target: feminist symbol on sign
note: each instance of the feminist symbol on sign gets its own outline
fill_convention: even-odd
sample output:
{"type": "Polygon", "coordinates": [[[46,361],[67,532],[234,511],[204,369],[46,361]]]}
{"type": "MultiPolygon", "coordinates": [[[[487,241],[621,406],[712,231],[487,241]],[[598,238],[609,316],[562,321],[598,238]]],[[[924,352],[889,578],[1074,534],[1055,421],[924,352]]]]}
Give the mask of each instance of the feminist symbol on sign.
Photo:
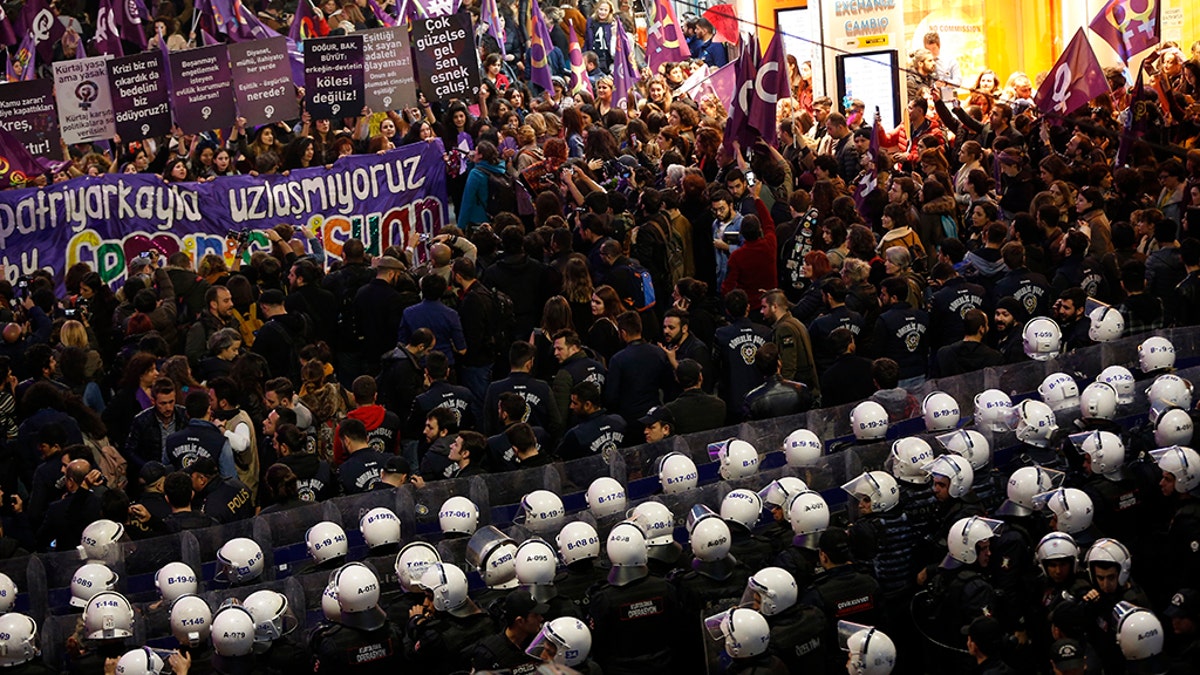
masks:
{"type": "Polygon", "coordinates": [[[1059,112],[1065,114],[1070,93],[1071,83],[1073,79],[1073,74],[1069,64],[1064,62],[1058,66],[1055,72],[1054,88],[1051,97],[1055,104],[1054,109],[1059,112]]]}
{"type": "Polygon", "coordinates": [[[390,105],[392,101],[392,97],[390,96],[384,96],[383,101],[385,110],[386,109],[390,109],[390,105]]]}
{"type": "Polygon", "coordinates": [[[264,113],[266,117],[270,118],[274,116],[275,109],[273,105],[267,105],[264,109],[264,113]]]}
{"type": "Polygon", "coordinates": [[[141,125],[141,131],[144,136],[149,136],[150,126],[147,122],[141,125]]]}
{"type": "Polygon", "coordinates": [[[330,108],[331,116],[336,116],[338,112],[339,112],[341,108],[340,104],[333,103],[330,108]]]}
{"type": "Polygon", "coordinates": [[[207,120],[212,114],[212,110],[210,106],[205,106],[200,110],[203,119],[207,120]]]}
{"type": "Polygon", "coordinates": [[[75,93],[76,97],[79,103],[79,107],[83,110],[88,110],[92,104],[96,99],[98,95],[98,87],[92,81],[85,81],[76,86],[75,93]]]}

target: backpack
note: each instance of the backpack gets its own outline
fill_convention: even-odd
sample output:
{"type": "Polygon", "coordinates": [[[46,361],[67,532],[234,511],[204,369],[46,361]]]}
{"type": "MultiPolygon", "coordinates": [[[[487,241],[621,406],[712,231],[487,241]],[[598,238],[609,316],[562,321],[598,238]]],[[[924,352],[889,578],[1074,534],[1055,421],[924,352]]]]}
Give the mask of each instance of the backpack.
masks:
{"type": "Polygon", "coordinates": [[[263,326],[264,321],[258,317],[257,306],[257,302],[250,305],[248,314],[244,316],[236,309],[232,309],[232,315],[237,323],[239,331],[241,335],[244,346],[248,348],[253,346],[256,332],[263,326]]]}
{"type": "Polygon", "coordinates": [[[85,442],[92,451],[94,466],[99,469],[105,480],[107,486],[112,489],[124,490],[127,485],[127,461],[116,449],[109,445],[106,438],[98,441],[91,440],[85,437],[85,442]]]}
{"type": "Polygon", "coordinates": [[[507,173],[499,174],[480,168],[487,180],[487,191],[486,210],[488,215],[493,217],[502,212],[516,214],[518,209],[515,182],[507,173]]]}
{"type": "Polygon", "coordinates": [[[667,255],[667,265],[668,273],[672,286],[686,276],[685,270],[686,268],[683,239],[669,223],[664,224],[665,216],[658,216],[651,220],[664,236],[667,255]]]}
{"type": "Polygon", "coordinates": [[[641,293],[640,297],[634,296],[634,308],[640,312],[653,308],[656,303],[656,295],[652,278],[650,273],[638,263],[631,260],[628,265],[629,269],[637,280],[641,289],[641,293]]]}
{"type": "Polygon", "coordinates": [[[506,355],[508,347],[514,341],[515,325],[515,316],[514,305],[511,297],[502,291],[494,288],[490,288],[480,285],[491,298],[492,305],[487,322],[494,328],[489,334],[489,341],[496,355],[506,355]]]}

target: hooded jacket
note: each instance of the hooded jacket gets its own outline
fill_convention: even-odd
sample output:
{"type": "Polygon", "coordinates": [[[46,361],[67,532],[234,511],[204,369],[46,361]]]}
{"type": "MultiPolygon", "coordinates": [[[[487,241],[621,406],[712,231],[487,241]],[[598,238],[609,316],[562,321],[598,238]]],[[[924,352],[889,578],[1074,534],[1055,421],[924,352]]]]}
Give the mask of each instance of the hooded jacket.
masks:
{"type": "Polygon", "coordinates": [[[917,228],[917,233],[920,238],[922,246],[928,255],[939,247],[942,240],[952,236],[957,236],[957,204],[952,195],[943,195],[921,206],[917,228]],[[954,233],[947,233],[943,221],[943,217],[947,217],[954,223],[954,233]]]}
{"type": "Polygon", "coordinates": [[[491,214],[487,213],[488,193],[488,178],[484,172],[489,172],[498,176],[506,173],[505,165],[479,161],[468,174],[464,190],[461,210],[458,216],[458,225],[465,230],[488,221],[491,214]]]}

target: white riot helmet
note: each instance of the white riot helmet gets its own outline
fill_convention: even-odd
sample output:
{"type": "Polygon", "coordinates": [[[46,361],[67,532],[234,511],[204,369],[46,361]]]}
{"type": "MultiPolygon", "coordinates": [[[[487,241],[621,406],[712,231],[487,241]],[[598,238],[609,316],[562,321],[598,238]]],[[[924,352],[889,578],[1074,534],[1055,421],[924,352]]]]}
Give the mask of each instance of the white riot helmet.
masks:
{"type": "Polygon", "coordinates": [[[5,613],[0,618],[0,666],[5,668],[19,665],[27,662],[39,655],[40,651],[37,645],[37,624],[31,617],[18,613],[5,613]]]}
{"type": "Polygon", "coordinates": [[[626,508],[626,491],[624,486],[614,478],[603,476],[592,481],[585,495],[590,512],[595,518],[599,519],[624,512],[626,508]]]}
{"type": "Polygon", "coordinates": [[[789,476],[783,476],[764,486],[758,493],[763,504],[770,509],[780,509],[784,511],[785,521],[788,517],[786,506],[791,498],[808,489],[804,481],[798,478],[789,476]]]}
{"type": "Polygon", "coordinates": [[[705,562],[714,562],[726,559],[731,549],[732,541],[729,527],[725,521],[714,513],[709,517],[704,517],[696,521],[689,531],[692,553],[699,560],[705,562]]]}
{"type": "Polygon", "coordinates": [[[1117,391],[1111,385],[1101,382],[1093,382],[1085,387],[1080,396],[1079,402],[1080,412],[1083,418],[1111,420],[1115,417],[1118,403],[1117,391]]]}
{"type": "Polygon", "coordinates": [[[116,670],[117,675],[160,675],[165,667],[165,663],[159,654],[150,648],[144,646],[127,652],[117,661],[116,670]]]}
{"type": "Polygon", "coordinates": [[[1123,366],[1113,365],[1107,367],[1097,376],[1096,381],[1108,384],[1116,390],[1118,397],[1118,403],[1123,406],[1134,402],[1134,388],[1135,380],[1131,372],[1123,366]]]}
{"type": "Polygon", "coordinates": [[[1173,344],[1165,338],[1160,336],[1152,336],[1141,343],[1138,348],[1140,369],[1145,373],[1149,373],[1173,368],[1175,363],[1175,350],[1173,344]]]}
{"type": "Polygon", "coordinates": [[[71,590],[71,597],[68,603],[73,607],[85,607],[94,596],[101,592],[114,590],[119,579],[118,575],[106,566],[98,563],[88,563],[78,568],[72,578],[70,586],[71,590]]]}
{"type": "Polygon", "coordinates": [[[165,565],[155,573],[155,585],[163,601],[169,606],[180,596],[190,594],[197,594],[199,587],[197,578],[193,569],[184,562],[172,562],[165,565]]]}
{"type": "Polygon", "coordinates": [[[610,571],[609,582],[621,586],[644,576],[648,562],[648,547],[645,535],[640,527],[632,521],[621,521],[611,530],[606,543],[606,551],[613,567],[610,571]]]}
{"type": "Polygon", "coordinates": [[[348,554],[348,540],[344,530],[340,525],[329,521],[323,521],[309,528],[305,536],[308,554],[316,563],[321,564],[343,558],[348,554]]]}
{"type": "Polygon", "coordinates": [[[1058,371],[1047,376],[1038,388],[1038,392],[1043,402],[1056,412],[1076,407],[1079,403],[1079,387],[1072,376],[1058,371]]]}
{"type": "Polygon", "coordinates": [[[331,577],[331,582],[337,586],[338,601],[341,617],[340,623],[351,627],[369,631],[377,629],[386,623],[386,616],[379,606],[380,588],[378,578],[372,569],[362,563],[354,562],[342,566],[331,577]]]}
{"type": "Polygon", "coordinates": [[[1114,619],[1117,623],[1117,642],[1125,659],[1129,661],[1140,661],[1154,657],[1162,653],[1165,636],[1161,621],[1148,609],[1137,607],[1126,601],[1120,601],[1114,608],[1113,613],[1114,619]]]}
{"type": "Polygon", "coordinates": [[[960,409],[957,401],[950,394],[940,391],[934,391],[927,395],[922,402],[922,409],[926,430],[931,432],[948,430],[956,427],[960,418],[960,409]]]}
{"type": "Polygon", "coordinates": [[[829,526],[830,514],[827,503],[819,493],[814,491],[805,491],[792,498],[787,509],[794,534],[803,541],[799,545],[815,549],[819,535],[829,526]]]}
{"type": "Polygon", "coordinates": [[[81,538],[81,543],[77,548],[80,559],[92,562],[100,562],[111,564],[117,562],[120,557],[119,541],[124,533],[124,526],[119,523],[106,519],[101,519],[93,522],[84,529],[81,538]]]}
{"type": "Polygon", "coordinates": [[[0,613],[10,612],[15,603],[19,592],[18,588],[14,581],[6,574],[0,573],[0,613]]]}
{"type": "Polygon", "coordinates": [[[431,595],[435,610],[455,614],[460,614],[468,612],[468,585],[467,578],[464,572],[456,566],[443,563],[436,563],[427,568],[421,578],[419,584],[431,595]]]}
{"type": "Polygon", "coordinates": [[[979,432],[972,429],[960,429],[949,433],[938,436],[937,439],[947,451],[967,459],[973,470],[978,471],[985,468],[991,460],[990,445],[985,436],[979,432]]]}
{"type": "Polygon", "coordinates": [[[246,583],[256,579],[262,574],[264,567],[264,557],[262,549],[256,541],[246,538],[236,538],[228,541],[217,551],[217,557],[219,568],[215,576],[220,581],[227,581],[234,584],[246,583]]]}
{"type": "Polygon", "coordinates": [[[717,455],[719,466],[719,475],[726,480],[733,480],[753,475],[758,471],[759,454],[752,444],[736,438],[718,444],[717,455]]]}
{"type": "Polygon", "coordinates": [[[585,560],[598,558],[600,554],[600,542],[598,534],[594,527],[585,521],[576,521],[565,524],[555,539],[559,555],[565,565],[569,565],[585,560]]]}
{"type": "Polygon", "coordinates": [[[1077,563],[1080,553],[1079,547],[1070,534],[1056,530],[1043,536],[1036,547],[1035,556],[1039,564],[1045,565],[1048,561],[1064,559],[1070,559],[1073,564],[1077,563]]]}
{"type": "Polygon", "coordinates": [[[636,523],[644,533],[648,546],[659,546],[671,544],[674,540],[674,516],[668,507],[658,501],[646,501],[627,512],[627,519],[636,523]]]}
{"type": "Polygon", "coordinates": [[[854,407],[850,415],[850,424],[855,437],[858,441],[875,440],[882,439],[886,436],[889,424],[888,414],[881,404],[874,401],[863,401],[854,407]]]}
{"type": "Polygon", "coordinates": [[[1001,521],[975,516],[959,520],[951,526],[947,535],[947,545],[949,550],[944,565],[954,562],[962,564],[975,564],[978,559],[978,544],[995,536],[997,529],[1003,524],[1001,521]]]}
{"type": "Polygon", "coordinates": [[[197,647],[209,640],[212,620],[212,613],[210,608],[203,598],[196,595],[184,595],[177,599],[170,607],[170,626],[172,634],[182,646],[197,647]]]}
{"type": "Polygon", "coordinates": [[[1155,422],[1158,416],[1168,408],[1175,407],[1187,409],[1191,408],[1192,400],[1192,386],[1190,382],[1173,374],[1165,374],[1156,378],[1147,391],[1150,406],[1148,417],[1151,422],[1155,422]]]}
{"type": "Polygon", "coordinates": [[[547,660],[547,653],[551,644],[554,649],[554,655],[549,660],[556,664],[572,667],[582,664],[589,656],[592,643],[591,633],[586,624],[574,617],[562,617],[544,623],[540,631],[525,651],[529,656],[543,661],[547,660]]]}
{"type": "Polygon", "coordinates": [[[896,659],[896,647],[891,638],[881,631],[873,627],[843,620],[838,622],[839,643],[842,648],[849,653],[846,669],[849,675],[889,675],[893,670],[896,659]]]}
{"type": "Polygon", "coordinates": [[[900,493],[897,481],[889,474],[883,471],[868,471],[843,485],[841,488],[857,500],[869,500],[872,512],[876,513],[887,512],[899,504],[900,493]]]}
{"type": "Polygon", "coordinates": [[[1031,516],[1035,506],[1034,500],[1037,495],[1052,490],[1062,482],[1064,473],[1038,466],[1028,466],[1017,469],[1010,475],[1006,489],[1007,498],[996,511],[999,516],[1031,516]]]}
{"type": "Polygon", "coordinates": [[[1098,306],[1089,313],[1090,326],[1088,335],[1091,340],[1098,343],[1114,341],[1120,338],[1125,330],[1125,321],[1120,311],[1110,306],[1098,306]]]}
{"type": "Polygon", "coordinates": [[[366,512],[360,519],[359,528],[368,547],[372,549],[400,543],[401,539],[401,524],[399,519],[393,511],[385,507],[377,507],[366,512]]]}
{"type": "Polygon", "coordinates": [[[1011,431],[1013,424],[1013,404],[1010,397],[1002,391],[997,389],[988,389],[976,395],[974,400],[975,410],[974,415],[975,425],[996,433],[1011,431]]]}
{"type": "Polygon", "coordinates": [[[749,577],[739,606],[757,605],[757,611],[766,616],[774,616],[789,609],[796,603],[798,596],[798,588],[792,574],[780,567],[765,567],[749,577]]]}
{"type": "Polygon", "coordinates": [[[797,429],[789,434],[783,441],[783,448],[788,466],[795,467],[809,466],[817,462],[824,452],[823,444],[815,433],[807,429],[797,429]]]}
{"type": "Polygon", "coordinates": [[[222,606],[212,618],[211,639],[216,657],[228,658],[244,657],[253,654],[255,643],[256,622],[250,611],[242,605],[229,603],[222,606]]]}
{"type": "Polygon", "coordinates": [[[664,494],[678,494],[696,487],[698,480],[698,471],[696,465],[690,457],[678,452],[672,452],[660,458],[657,462],[659,480],[664,494]]]}
{"type": "Polygon", "coordinates": [[[1155,424],[1154,438],[1157,447],[1165,447],[1173,445],[1186,445],[1191,442],[1193,435],[1193,422],[1189,413],[1181,408],[1169,408],[1160,414],[1155,424]]]}
{"type": "Polygon", "coordinates": [[[411,542],[403,547],[396,556],[394,569],[402,589],[409,593],[419,592],[421,589],[418,583],[426,569],[430,566],[441,562],[440,556],[433,546],[425,542],[411,542]]]}
{"type": "Polygon", "coordinates": [[[330,580],[323,591],[321,601],[321,606],[322,612],[326,620],[335,623],[340,622],[341,619],[337,585],[330,580]]]}
{"type": "Polygon", "coordinates": [[[1172,446],[1172,447],[1151,451],[1151,455],[1163,472],[1171,474],[1175,480],[1175,491],[1182,493],[1189,493],[1200,484],[1200,456],[1192,448],[1181,446],[1172,446]]]}
{"type": "Polygon", "coordinates": [[[523,585],[553,585],[557,569],[557,558],[555,550],[545,541],[537,537],[526,540],[518,547],[516,555],[515,568],[518,581],[523,585]]]}
{"type": "Polygon", "coordinates": [[[770,628],[766,619],[759,613],[751,609],[736,607],[705,619],[705,624],[713,640],[724,640],[724,651],[733,659],[745,659],[754,657],[766,652],[769,646],[770,628]]]}
{"type": "Polygon", "coordinates": [[[1019,441],[1038,447],[1048,447],[1058,427],[1054,412],[1049,405],[1041,401],[1031,399],[1027,399],[1020,402],[1017,408],[1018,423],[1015,431],[1019,441]]]}
{"type": "Polygon", "coordinates": [[[447,499],[440,508],[438,514],[440,528],[443,534],[452,534],[471,535],[477,530],[479,516],[479,509],[469,498],[461,496],[455,496],[447,499]]]}
{"type": "Polygon", "coordinates": [[[1116,480],[1120,479],[1126,458],[1126,449],[1120,437],[1112,432],[1104,431],[1093,431],[1087,433],[1078,444],[1080,451],[1090,459],[1091,469],[1094,474],[1116,480]]]}
{"type": "Polygon", "coordinates": [[[535,490],[525,495],[520,502],[521,510],[516,522],[525,524],[528,528],[536,532],[554,532],[560,527],[565,515],[565,508],[561,498],[556,494],[548,490],[535,490]]]}
{"type": "Polygon", "coordinates": [[[1097,563],[1116,565],[1119,569],[1118,578],[1118,583],[1122,588],[1129,580],[1132,561],[1131,555],[1127,547],[1116,539],[1108,538],[1101,538],[1090,547],[1086,555],[1085,560],[1089,574],[1094,584],[1095,582],[1092,566],[1097,563]]]}
{"type": "Polygon", "coordinates": [[[1031,359],[1039,361],[1046,361],[1060,354],[1061,348],[1061,330],[1058,324],[1052,319],[1045,317],[1038,317],[1027,322],[1023,330],[1023,342],[1025,354],[1031,359]]]}
{"type": "Polygon", "coordinates": [[[254,619],[254,639],[257,651],[266,651],[270,644],[294,630],[298,623],[290,608],[286,595],[272,590],[260,590],[249,595],[242,603],[254,619]]]}
{"type": "Polygon", "coordinates": [[[466,561],[478,570],[485,584],[490,588],[504,589],[517,587],[515,566],[516,542],[493,525],[488,525],[476,531],[468,542],[466,554],[466,561]]]}
{"type": "Polygon", "coordinates": [[[93,640],[122,640],[133,636],[134,612],[128,600],[118,592],[104,591],[90,599],[84,611],[84,637],[93,640]]]}
{"type": "Polygon", "coordinates": [[[895,478],[906,483],[919,484],[928,482],[929,476],[920,468],[934,459],[934,453],[928,442],[920,438],[912,436],[896,440],[892,445],[889,455],[885,461],[885,469],[889,470],[895,478]]]}
{"type": "Polygon", "coordinates": [[[735,522],[750,530],[754,528],[761,518],[763,507],[762,501],[758,494],[750,490],[744,489],[737,489],[728,493],[721,502],[720,515],[725,520],[735,522]]]}
{"type": "Polygon", "coordinates": [[[938,457],[921,468],[932,478],[937,477],[945,478],[949,482],[948,493],[953,498],[961,498],[971,490],[973,483],[974,473],[970,463],[966,458],[952,454],[946,454],[938,457]]]}
{"type": "Polygon", "coordinates": [[[1058,488],[1052,491],[1037,495],[1034,500],[1035,506],[1038,510],[1048,509],[1054,514],[1056,521],[1055,530],[1069,534],[1078,534],[1091,526],[1094,514],[1094,508],[1092,500],[1084,491],[1074,488],[1058,488]]]}

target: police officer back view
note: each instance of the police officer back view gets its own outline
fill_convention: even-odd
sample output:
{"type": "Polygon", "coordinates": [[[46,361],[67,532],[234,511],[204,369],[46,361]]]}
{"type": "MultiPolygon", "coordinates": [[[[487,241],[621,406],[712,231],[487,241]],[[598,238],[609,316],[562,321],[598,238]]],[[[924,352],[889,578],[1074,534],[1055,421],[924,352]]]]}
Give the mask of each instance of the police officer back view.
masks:
{"type": "MultiPolygon", "coordinates": [[[[763,382],[763,377],[753,364],[758,349],[773,337],[769,328],[750,321],[748,317],[748,299],[745,291],[736,288],[725,296],[725,308],[733,320],[730,325],[717,329],[714,340],[714,349],[719,377],[717,392],[726,402],[741,402],[746,394],[763,382]]],[[[727,421],[736,421],[736,417],[741,411],[739,405],[727,405],[727,421]]]]}
{"type": "Polygon", "coordinates": [[[222,524],[253,517],[255,509],[249,489],[238,479],[219,475],[216,463],[212,459],[202,458],[194,462],[189,469],[195,495],[193,499],[193,509],[199,508],[222,524]]]}
{"type": "MultiPolygon", "coordinates": [[[[826,638],[832,643],[836,633],[837,621],[845,619],[875,625],[880,624],[884,618],[883,600],[878,582],[871,576],[857,570],[852,561],[849,537],[845,529],[834,527],[824,531],[819,538],[819,559],[824,571],[818,575],[802,600],[803,604],[814,606],[821,610],[827,618],[826,638]]],[[[835,670],[840,660],[840,654],[829,651],[828,670],[835,670]]]]}
{"type": "Polygon", "coordinates": [[[380,586],[375,573],[362,563],[349,563],[335,572],[329,583],[336,590],[339,616],[336,622],[327,622],[315,631],[310,640],[313,657],[313,673],[331,672],[384,673],[393,672],[402,660],[402,637],[397,627],[389,623],[379,606],[380,586]]]}
{"type": "Polygon", "coordinates": [[[470,648],[498,630],[491,618],[469,599],[466,575],[456,566],[440,563],[434,563],[427,566],[418,583],[426,592],[426,604],[413,607],[407,629],[406,651],[411,664],[422,672],[437,674],[447,674],[470,668],[470,648]]]}

